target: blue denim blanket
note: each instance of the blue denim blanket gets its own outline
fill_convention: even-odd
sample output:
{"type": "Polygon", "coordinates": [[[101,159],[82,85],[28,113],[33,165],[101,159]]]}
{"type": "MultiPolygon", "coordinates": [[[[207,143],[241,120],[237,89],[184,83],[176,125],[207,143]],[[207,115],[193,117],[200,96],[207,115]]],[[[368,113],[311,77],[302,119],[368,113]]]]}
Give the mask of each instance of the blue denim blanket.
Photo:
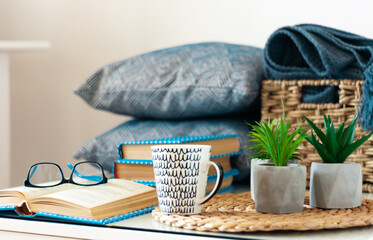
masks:
{"type": "MultiPolygon", "coordinates": [[[[266,72],[267,78],[276,79],[365,79],[363,90],[362,105],[360,112],[363,127],[367,130],[373,128],[373,69],[372,65],[373,59],[373,40],[354,34],[323,26],[310,24],[283,27],[274,32],[268,40],[264,52],[266,72]]],[[[310,93],[304,97],[304,101],[317,102],[325,102],[332,101],[330,92],[334,90],[329,87],[321,89],[318,94],[314,96],[310,93]]]]}

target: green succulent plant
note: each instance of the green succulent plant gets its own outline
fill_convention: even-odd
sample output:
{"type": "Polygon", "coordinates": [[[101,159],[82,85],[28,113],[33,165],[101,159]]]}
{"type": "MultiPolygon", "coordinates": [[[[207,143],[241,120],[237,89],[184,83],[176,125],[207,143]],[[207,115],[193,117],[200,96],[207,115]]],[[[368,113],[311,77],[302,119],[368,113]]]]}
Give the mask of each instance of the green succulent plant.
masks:
{"type": "Polygon", "coordinates": [[[345,128],[345,123],[342,123],[336,130],[329,116],[327,118],[324,114],[324,123],[325,133],[312,122],[311,120],[304,116],[305,120],[306,120],[313,130],[310,136],[307,136],[305,139],[313,145],[322,159],[324,163],[344,163],[348,156],[351,154],[366,141],[369,139],[373,132],[359,139],[354,142],[355,130],[357,118],[354,118],[352,122],[345,128]],[[319,140],[319,142],[314,134],[315,133],[319,140]]]}
{"type": "Polygon", "coordinates": [[[305,134],[306,128],[299,125],[294,131],[291,130],[289,121],[285,123],[285,111],[283,111],[283,116],[279,119],[270,119],[266,122],[258,122],[257,121],[255,125],[247,124],[252,127],[252,131],[247,134],[253,139],[248,141],[255,143],[249,146],[248,150],[254,150],[255,153],[251,155],[251,158],[268,159],[273,160],[275,166],[287,166],[288,160],[294,160],[299,159],[300,154],[299,153],[298,147],[307,135],[305,134]]]}

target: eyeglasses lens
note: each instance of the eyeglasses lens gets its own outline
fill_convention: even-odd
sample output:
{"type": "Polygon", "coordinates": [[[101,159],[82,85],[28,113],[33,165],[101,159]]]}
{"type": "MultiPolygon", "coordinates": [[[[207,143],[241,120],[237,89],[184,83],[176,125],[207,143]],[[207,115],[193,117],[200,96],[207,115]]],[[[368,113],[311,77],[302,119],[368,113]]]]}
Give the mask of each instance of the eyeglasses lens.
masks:
{"type": "Polygon", "coordinates": [[[78,164],[75,168],[72,176],[72,180],[76,183],[84,185],[91,185],[96,184],[101,182],[103,178],[101,166],[97,164],[91,163],[83,163],[85,162],[78,164]]]}
{"type": "Polygon", "coordinates": [[[30,169],[29,180],[32,185],[39,186],[52,186],[57,184],[61,182],[63,177],[62,178],[62,174],[60,170],[56,165],[52,164],[39,164],[34,166],[30,169]]]}

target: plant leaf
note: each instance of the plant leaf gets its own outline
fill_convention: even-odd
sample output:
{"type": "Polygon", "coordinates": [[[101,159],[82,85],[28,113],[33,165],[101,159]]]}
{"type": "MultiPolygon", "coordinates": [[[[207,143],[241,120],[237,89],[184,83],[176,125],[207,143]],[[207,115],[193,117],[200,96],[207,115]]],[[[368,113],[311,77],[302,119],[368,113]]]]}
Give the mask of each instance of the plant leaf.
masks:
{"type": "Polygon", "coordinates": [[[298,137],[294,140],[296,141],[291,141],[293,142],[291,147],[290,148],[288,155],[287,154],[286,158],[291,158],[291,155],[294,155],[294,153],[297,149],[301,143],[305,138],[305,137],[307,137],[302,134],[297,134],[300,132],[298,131],[303,132],[307,130],[305,129],[296,129],[296,131],[295,132],[298,137]]]}
{"type": "Polygon", "coordinates": [[[337,143],[340,147],[341,145],[341,141],[342,137],[345,124],[346,123],[342,123],[338,128],[336,132],[336,137],[337,143]]]}
{"type": "Polygon", "coordinates": [[[331,156],[330,155],[316,139],[314,136],[315,135],[312,135],[313,141],[315,148],[319,154],[323,161],[323,162],[328,163],[335,163],[335,161],[333,157],[331,156]]]}
{"type": "Polygon", "coordinates": [[[328,125],[329,127],[329,119],[324,115],[323,114],[324,125],[325,131],[329,130],[327,128],[328,125]]]}
{"type": "Polygon", "coordinates": [[[331,122],[330,120],[329,122],[330,118],[327,123],[330,124],[325,126],[326,132],[326,137],[324,145],[331,157],[335,159],[337,155],[339,147],[336,139],[336,135],[332,120],[331,122]]]}
{"type": "Polygon", "coordinates": [[[277,152],[276,144],[274,138],[274,136],[272,130],[267,126],[269,125],[264,125],[264,131],[266,138],[266,142],[267,148],[271,157],[271,158],[274,162],[277,167],[278,165],[277,152]]]}
{"type": "Polygon", "coordinates": [[[321,130],[321,129],[316,126],[312,121],[305,116],[304,117],[304,118],[312,128],[315,132],[318,137],[321,141],[322,142],[324,143],[326,135],[325,137],[325,135],[321,130]]]}
{"type": "Polygon", "coordinates": [[[345,130],[344,130],[341,142],[341,146],[343,150],[347,145],[348,145],[352,143],[354,136],[356,122],[357,118],[354,118],[345,130]]]}
{"type": "Polygon", "coordinates": [[[300,159],[300,154],[298,148],[299,144],[309,135],[305,134],[306,128],[298,126],[294,131],[296,132],[290,131],[290,121],[285,122],[285,109],[283,104],[283,114],[282,118],[270,120],[269,118],[267,122],[258,122],[254,125],[247,124],[252,127],[252,131],[248,133],[248,136],[252,138],[249,142],[252,145],[247,148],[249,150],[253,150],[255,154],[251,154],[251,158],[256,157],[265,158],[269,158],[273,160],[276,166],[283,166],[287,165],[289,159],[300,159]]]}
{"type": "Polygon", "coordinates": [[[338,158],[338,162],[341,163],[343,163],[348,157],[350,155],[359,147],[365,142],[372,136],[373,132],[371,132],[371,133],[363,137],[351,144],[343,150],[340,154],[338,158]]]}

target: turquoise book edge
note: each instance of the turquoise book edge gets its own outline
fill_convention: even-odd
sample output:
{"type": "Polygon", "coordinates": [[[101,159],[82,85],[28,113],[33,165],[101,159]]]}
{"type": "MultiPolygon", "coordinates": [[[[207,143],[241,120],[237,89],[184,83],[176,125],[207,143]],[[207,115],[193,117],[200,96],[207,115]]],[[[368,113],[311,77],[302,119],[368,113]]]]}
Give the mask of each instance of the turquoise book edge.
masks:
{"type": "MultiPolygon", "coordinates": [[[[120,159],[113,161],[113,163],[111,171],[113,175],[114,177],[115,175],[115,165],[116,163],[133,164],[151,165],[153,164],[153,160],[135,159],[129,159],[124,158],[120,159]]],[[[210,159],[214,160],[215,158],[226,157],[230,157],[242,154],[245,152],[243,151],[238,151],[236,152],[228,153],[211,156],[210,159]]]]}
{"type": "MultiPolygon", "coordinates": [[[[232,192],[234,190],[234,186],[232,185],[230,186],[219,190],[217,194],[221,194],[228,193],[232,192]]],[[[208,192],[207,194],[209,194],[208,192]]]]}
{"type": "Polygon", "coordinates": [[[147,140],[134,141],[124,142],[120,143],[117,148],[118,154],[120,159],[122,159],[123,154],[122,153],[121,146],[124,145],[133,145],[154,144],[179,144],[193,142],[211,140],[222,139],[227,138],[240,137],[240,135],[238,134],[226,134],[222,135],[213,135],[193,136],[183,136],[168,138],[157,139],[147,140]]]}
{"type": "MultiPolygon", "coordinates": [[[[132,164],[138,164],[149,165],[153,164],[153,162],[152,160],[136,159],[120,159],[113,162],[117,163],[132,164]]],[[[245,152],[241,151],[238,151],[236,152],[235,152],[223,154],[211,156],[210,159],[216,159],[216,158],[232,156],[239,155],[245,152]]]]}
{"type": "MultiPolygon", "coordinates": [[[[123,164],[135,164],[148,165],[152,165],[153,163],[153,161],[152,160],[134,159],[121,159],[113,161],[112,168],[112,173],[114,177],[115,175],[115,165],[116,163],[123,164]]],[[[242,151],[238,151],[236,152],[223,154],[211,156],[210,158],[211,160],[222,157],[229,157],[239,155],[245,153],[242,151]]]]}
{"type": "MultiPolygon", "coordinates": [[[[121,221],[142,215],[149,213],[158,205],[154,205],[149,207],[141,209],[127,213],[107,218],[101,219],[94,219],[75,217],[64,215],[50,213],[44,212],[37,212],[33,215],[31,216],[27,216],[21,215],[14,211],[17,215],[23,218],[33,219],[34,218],[40,217],[44,217],[56,219],[66,221],[81,223],[90,224],[105,225],[116,222],[121,221]]],[[[16,206],[12,205],[14,206],[4,206],[0,207],[0,211],[5,211],[14,210],[16,206]]],[[[0,215],[1,217],[1,212],[0,215]]]]}
{"type": "MultiPolygon", "coordinates": [[[[238,175],[239,173],[240,172],[236,169],[234,169],[224,172],[224,178],[226,178],[238,175]]],[[[155,181],[149,181],[135,180],[131,180],[134,182],[142,184],[153,187],[157,186],[156,185],[155,181]]],[[[216,173],[215,175],[209,175],[207,181],[208,183],[214,181],[216,181],[217,177],[216,173]]]]}

